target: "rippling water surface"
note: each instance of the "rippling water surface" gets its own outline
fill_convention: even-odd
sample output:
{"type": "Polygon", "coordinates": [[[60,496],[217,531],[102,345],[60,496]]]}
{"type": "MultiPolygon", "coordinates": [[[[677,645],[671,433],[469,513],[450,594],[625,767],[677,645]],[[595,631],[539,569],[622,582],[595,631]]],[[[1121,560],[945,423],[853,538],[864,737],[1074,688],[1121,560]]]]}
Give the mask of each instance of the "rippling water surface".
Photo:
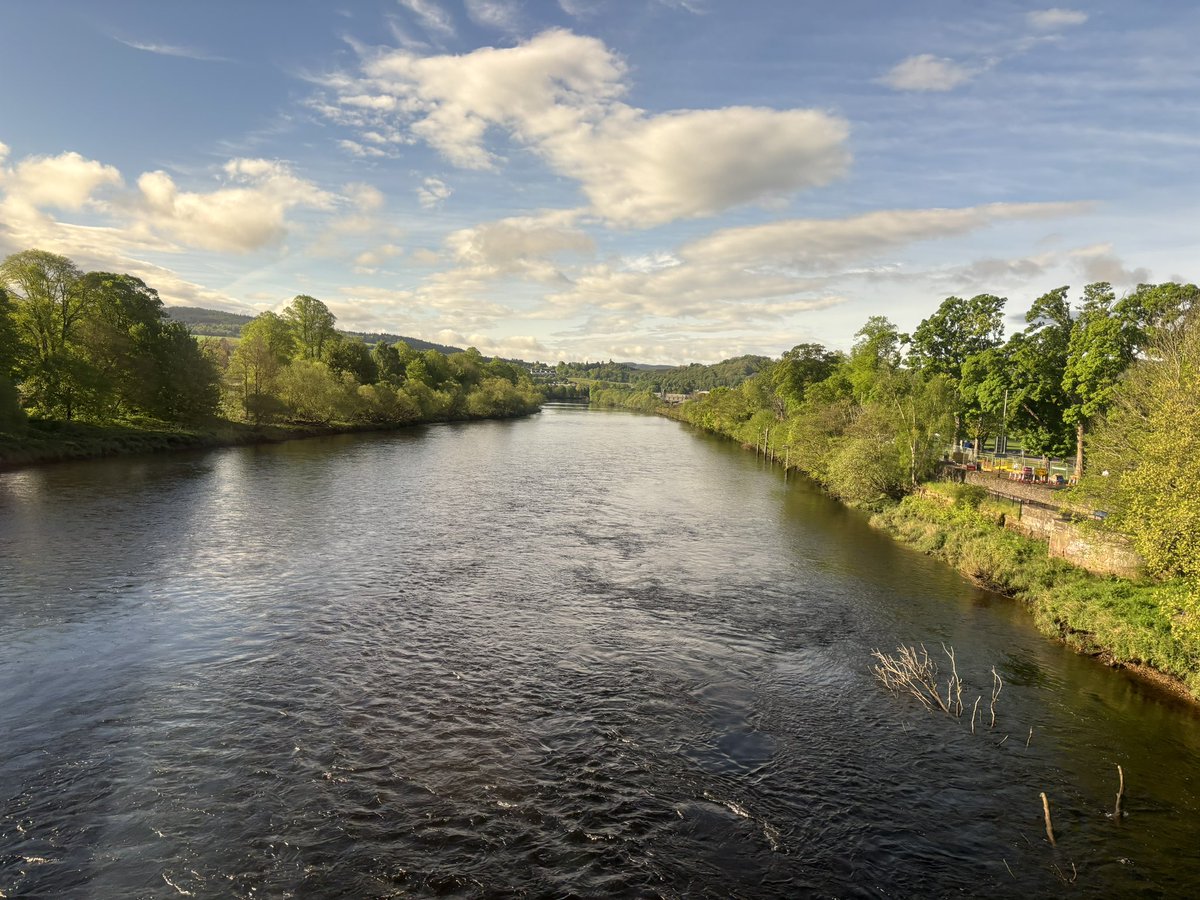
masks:
{"type": "Polygon", "coordinates": [[[860,518],[728,445],[657,418],[558,407],[528,420],[40,468],[0,475],[0,897],[256,897],[431,894],[714,896],[1031,896],[1066,890],[1092,896],[1194,896],[1200,885],[1199,721],[1190,709],[1039,637],[1018,609],[868,529],[860,518]],[[994,729],[934,715],[884,692],[870,676],[870,651],[903,643],[953,644],[971,701],[989,691],[992,664],[1006,680],[994,729]],[[1117,763],[1127,772],[1126,818],[1112,819],[1117,763]],[[1045,841],[1039,792],[1051,796],[1058,846],[1045,841]]]}

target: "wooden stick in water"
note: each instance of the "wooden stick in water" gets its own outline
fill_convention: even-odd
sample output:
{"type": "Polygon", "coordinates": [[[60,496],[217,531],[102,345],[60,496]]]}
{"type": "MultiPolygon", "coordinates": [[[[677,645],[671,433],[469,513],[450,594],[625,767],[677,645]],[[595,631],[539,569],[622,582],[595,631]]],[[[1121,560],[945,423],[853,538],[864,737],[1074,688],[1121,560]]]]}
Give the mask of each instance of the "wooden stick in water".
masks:
{"type": "Polygon", "coordinates": [[[1056,842],[1052,826],[1051,816],[1049,802],[1046,793],[1042,792],[1040,795],[1043,807],[1046,833],[1049,841],[1052,846],[1056,846],[1056,842]]]}
{"type": "Polygon", "coordinates": [[[1119,778],[1119,788],[1115,804],[1114,817],[1115,821],[1119,824],[1122,816],[1121,807],[1122,798],[1124,790],[1124,779],[1122,767],[1118,764],[1117,767],[1119,778]]]}

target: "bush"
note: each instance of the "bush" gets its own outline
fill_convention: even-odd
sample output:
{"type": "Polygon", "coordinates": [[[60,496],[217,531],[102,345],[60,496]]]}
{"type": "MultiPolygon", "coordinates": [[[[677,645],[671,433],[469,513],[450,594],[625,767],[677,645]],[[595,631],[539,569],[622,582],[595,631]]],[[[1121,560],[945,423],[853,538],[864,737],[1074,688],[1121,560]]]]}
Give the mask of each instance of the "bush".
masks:
{"type": "Polygon", "coordinates": [[[16,388],[5,375],[0,374],[0,427],[12,427],[22,425],[25,421],[25,415],[20,403],[20,399],[16,388]]]}

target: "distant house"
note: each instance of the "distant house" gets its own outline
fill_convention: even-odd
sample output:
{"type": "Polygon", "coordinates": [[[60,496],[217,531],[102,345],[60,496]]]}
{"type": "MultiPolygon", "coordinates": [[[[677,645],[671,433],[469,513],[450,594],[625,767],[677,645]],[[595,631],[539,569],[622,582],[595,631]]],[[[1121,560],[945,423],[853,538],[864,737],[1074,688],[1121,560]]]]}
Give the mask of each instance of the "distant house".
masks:
{"type": "Polygon", "coordinates": [[[556,375],[556,370],[544,367],[531,366],[528,371],[532,377],[552,377],[556,375]]]}
{"type": "Polygon", "coordinates": [[[666,403],[670,405],[677,405],[689,399],[691,395],[684,393],[670,393],[664,392],[660,394],[660,398],[666,403]]]}

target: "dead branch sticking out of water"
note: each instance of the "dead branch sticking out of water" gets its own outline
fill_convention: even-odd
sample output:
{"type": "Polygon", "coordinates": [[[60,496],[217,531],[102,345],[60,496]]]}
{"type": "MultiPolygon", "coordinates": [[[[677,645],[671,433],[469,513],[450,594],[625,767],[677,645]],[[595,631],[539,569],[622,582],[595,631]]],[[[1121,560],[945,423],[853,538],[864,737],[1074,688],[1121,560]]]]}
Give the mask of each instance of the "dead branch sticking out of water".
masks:
{"type": "MultiPolygon", "coordinates": [[[[929,710],[939,709],[948,715],[955,715],[951,707],[951,695],[948,690],[947,699],[943,700],[937,676],[938,672],[937,666],[923,646],[918,651],[916,647],[901,646],[894,657],[875,649],[872,655],[878,662],[873,668],[874,675],[893,693],[908,693],[915,697],[929,710]]],[[[956,677],[952,675],[951,688],[956,677]]]]}
{"type": "Polygon", "coordinates": [[[1118,763],[1117,768],[1119,779],[1119,789],[1116,798],[1114,813],[1114,819],[1119,825],[1122,815],[1121,805],[1124,791],[1124,777],[1122,768],[1118,763]]]}
{"type": "Polygon", "coordinates": [[[996,670],[994,666],[990,669],[993,676],[993,690],[990,707],[991,717],[991,722],[989,728],[993,728],[995,725],[996,717],[995,706],[1003,687],[1003,681],[996,670]]]}

